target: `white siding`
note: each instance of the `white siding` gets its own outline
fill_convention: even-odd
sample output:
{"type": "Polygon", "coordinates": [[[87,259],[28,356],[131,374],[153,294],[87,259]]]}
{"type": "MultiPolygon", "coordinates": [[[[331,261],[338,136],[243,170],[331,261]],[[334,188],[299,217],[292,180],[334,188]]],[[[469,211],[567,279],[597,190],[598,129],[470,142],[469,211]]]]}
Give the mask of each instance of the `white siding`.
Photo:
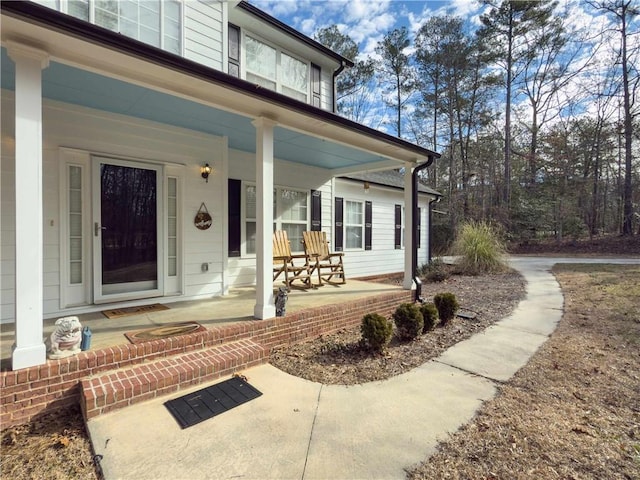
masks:
{"type": "MultiPolygon", "coordinates": [[[[372,201],[372,250],[345,250],[344,261],[347,278],[363,277],[404,271],[404,262],[405,248],[396,249],[394,239],[395,223],[395,205],[404,205],[404,191],[372,185],[369,189],[369,193],[365,193],[362,184],[336,179],[335,196],[350,200],[363,202],[372,201]]],[[[419,199],[421,210],[421,246],[418,252],[418,266],[426,263],[428,254],[427,249],[428,226],[427,213],[428,197],[421,195],[419,199]]],[[[335,226],[331,225],[332,232],[335,226]]],[[[405,234],[409,233],[407,228],[405,234]]]]}
{"type": "MultiPolygon", "coordinates": [[[[87,306],[72,310],[61,310],[60,220],[59,195],[59,168],[60,147],[101,155],[164,164],[165,175],[178,176],[182,191],[180,198],[182,225],[180,233],[182,238],[181,265],[183,295],[175,299],[202,298],[223,294],[225,252],[223,247],[226,230],[224,223],[226,203],[224,192],[227,151],[226,139],[150,122],[45,100],[43,108],[44,130],[43,222],[44,236],[44,316],[53,317],[73,311],[78,313],[97,309],[88,298],[87,306]],[[203,231],[194,226],[193,219],[203,201],[213,219],[213,227],[203,231]],[[200,176],[200,165],[210,163],[214,169],[207,184],[200,176]],[[201,263],[208,263],[209,269],[205,274],[201,269],[201,263]]],[[[1,174],[1,222],[0,297],[2,322],[13,321],[15,315],[14,300],[15,240],[14,169],[13,150],[8,139],[13,138],[13,93],[2,90],[2,137],[7,144],[3,144],[1,174]]]]}
{"type": "Polygon", "coordinates": [[[207,0],[192,0],[184,3],[184,57],[221,71],[226,71],[226,67],[223,63],[223,47],[226,43],[224,39],[225,31],[223,19],[223,2],[207,0]]]}
{"type": "MultiPolygon", "coordinates": [[[[6,108],[3,101],[1,113],[2,139],[0,162],[0,206],[2,210],[0,214],[0,323],[8,322],[15,317],[15,307],[14,303],[15,291],[15,164],[13,139],[13,122],[7,123],[13,114],[13,107],[6,108]]],[[[4,99],[5,90],[1,90],[4,99]]]]}

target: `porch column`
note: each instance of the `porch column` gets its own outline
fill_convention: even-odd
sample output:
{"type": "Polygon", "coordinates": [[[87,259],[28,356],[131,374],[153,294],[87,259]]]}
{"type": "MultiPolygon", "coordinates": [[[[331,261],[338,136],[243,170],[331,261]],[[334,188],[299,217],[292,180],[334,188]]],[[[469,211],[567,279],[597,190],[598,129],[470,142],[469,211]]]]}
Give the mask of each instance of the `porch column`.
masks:
{"type": "Polygon", "coordinates": [[[405,163],[404,184],[404,224],[405,228],[404,237],[404,273],[403,288],[409,290],[413,288],[412,271],[412,257],[414,237],[412,230],[413,205],[412,188],[412,183],[413,163],[405,163]]]}
{"type": "Polygon", "coordinates": [[[273,294],[273,245],[272,241],[273,231],[273,152],[274,144],[273,129],[276,123],[269,119],[261,117],[252,122],[256,129],[256,204],[257,213],[256,238],[256,303],[254,307],[254,317],[260,319],[271,318],[275,316],[275,308],[273,294]]]}
{"type": "Polygon", "coordinates": [[[15,241],[15,307],[16,335],[12,353],[12,370],[43,364],[46,362],[46,349],[43,339],[43,205],[42,182],[42,69],[49,65],[49,57],[47,53],[36,48],[9,41],[7,45],[8,56],[15,62],[15,241]]]}

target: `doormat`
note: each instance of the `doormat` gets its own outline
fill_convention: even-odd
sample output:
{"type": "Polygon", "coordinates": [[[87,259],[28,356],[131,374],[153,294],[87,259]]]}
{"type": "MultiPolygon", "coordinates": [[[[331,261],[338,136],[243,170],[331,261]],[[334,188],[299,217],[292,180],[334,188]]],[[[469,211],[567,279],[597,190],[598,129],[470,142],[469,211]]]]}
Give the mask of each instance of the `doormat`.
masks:
{"type": "Polygon", "coordinates": [[[259,397],[263,394],[240,377],[232,377],[231,379],[163,403],[176,420],[182,429],[195,425],[203,421],[225,412],[237,406],[259,397]]]}
{"type": "Polygon", "coordinates": [[[178,323],[168,324],[146,329],[130,332],[125,332],[124,334],[130,342],[135,344],[147,341],[160,339],[197,332],[206,331],[207,328],[196,322],[184,322],[182,323],[178,323]]]}
{"type": "Polygon", "coordinates": [[[161,311],[169,309],[166,305],[156,303],[156,304],[122,308],[102,311],[105,316],[109,318],[116,318],[133,315],[161,311]]]}

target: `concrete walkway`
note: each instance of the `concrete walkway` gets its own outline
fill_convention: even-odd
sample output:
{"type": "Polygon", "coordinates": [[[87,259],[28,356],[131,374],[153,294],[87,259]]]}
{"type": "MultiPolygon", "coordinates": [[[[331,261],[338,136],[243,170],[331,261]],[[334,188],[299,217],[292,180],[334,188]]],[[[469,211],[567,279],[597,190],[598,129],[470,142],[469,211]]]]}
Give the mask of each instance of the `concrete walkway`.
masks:
{"type": "MultiPolygon", "coordinates": [[[[439,357],[409,372],[383,381],[354,386],[321,385],[288,375],[267,364],[245,371],[249,383],[262,392],[262,396],[219,416],[182,431],[163,405],[167,398],[153,400],[90,420],[88,427],[96,454],[103,456],[101,463],[106,479],[305,479],[404,479],[406,469],[422,461],[433,453],[438,443],[471,419],[482,403],[495,395],[498,383],[506,381],[524,365],[554,330],[562,315],[563,299],[559,286],[549,269],[556,263],[640,263],[640,259],[620,259],[513,257],[509,261],[527,280],[526,297],[511,315],[478,334],[452,347],[439,357]]],[[[207,385],[180,392],[177,397],[207,385]]]]}

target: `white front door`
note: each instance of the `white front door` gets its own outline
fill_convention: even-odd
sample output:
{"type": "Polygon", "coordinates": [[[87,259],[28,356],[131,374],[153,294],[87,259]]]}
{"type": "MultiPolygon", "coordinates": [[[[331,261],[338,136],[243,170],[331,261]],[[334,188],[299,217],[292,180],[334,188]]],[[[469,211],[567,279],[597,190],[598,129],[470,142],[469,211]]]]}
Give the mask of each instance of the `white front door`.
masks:
{"type": "Polygon", "coordinates": [[[163,244],[162,211],[162,167],[157,165],[98,157],[94,157],[92,161],[94,202],[93,207],[94,303],[151,297],[162,295],[163,264],[162,259],[163,244]]]}

